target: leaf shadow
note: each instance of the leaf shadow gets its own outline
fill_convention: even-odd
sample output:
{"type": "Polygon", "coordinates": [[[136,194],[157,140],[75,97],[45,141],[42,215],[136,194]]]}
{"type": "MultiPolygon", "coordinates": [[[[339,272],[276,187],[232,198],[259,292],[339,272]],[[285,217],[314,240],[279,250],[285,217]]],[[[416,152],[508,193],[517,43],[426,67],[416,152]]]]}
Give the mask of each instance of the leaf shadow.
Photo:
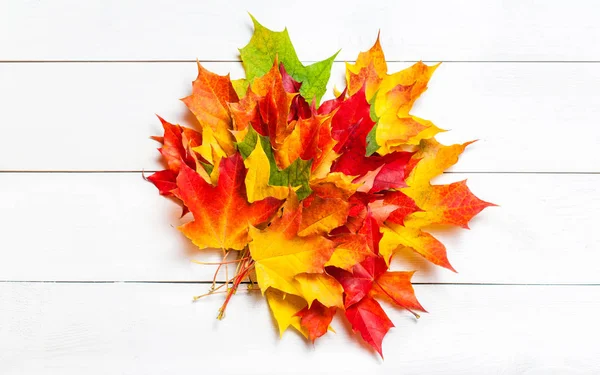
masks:
{"type": "Polygon", "coordinates": [[[438,271],[439,267],[428,261],[423,257],[412,249],[404,247],[396,250],[390,265],[390,270],[395,271],[415,271],[420,275],[428,277],[433,277],[438,271]]]}
{"type": "Polygon", "coordinates": [[[197,119],[191,111],[187,110],[186,110],[182,117],[182,122],[183,122],[182,126],[186,126],[191,128],[197,131],[201,132],[202,130],[201,126],[197,119]]]}

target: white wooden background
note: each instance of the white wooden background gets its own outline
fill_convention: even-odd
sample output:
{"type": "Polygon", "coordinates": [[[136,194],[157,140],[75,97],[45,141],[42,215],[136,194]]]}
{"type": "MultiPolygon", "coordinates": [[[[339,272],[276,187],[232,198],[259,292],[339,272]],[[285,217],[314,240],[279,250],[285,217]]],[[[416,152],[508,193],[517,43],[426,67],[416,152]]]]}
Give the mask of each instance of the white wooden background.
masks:
{"type": "Polygon", "coordinates": [[[594,374],[600,373],[600,230],[600,7],[596,1],[464,0],[297,1],[216,1],[0,0],[0,374],[212,374],[216,373],[477,374],[594,374]],[[214,319],[222,300],[218,295],[192,304],[191,296],[205,292],[213,270],[190,261],[202,257],[174,230],[180,210],[142,179],[141,171],[160,169],[156,144],[147,138],[161,130],[154,113],[184,123],[190,118],[178,99],[189,94],[197,57],[211,70],[241,76],[236,50],[251,38],[251,22],[245,11],[250,11],[265,25],[276,30],[287,25],[301,59],[315,62],[342,47],[331,84],[342,85],[343,62],[371,46],[380,28],[386,56],[395,70],[417,60],[444,61],[414,112],[452,131],[439,137],[446,143],[480,138],[442,182],[467,178],[475,194],[502,207],[487,209],[472,222],[472,231],[435,232],[445,243],[458,274],[432,267],[413,257],[397,263],[397,267],[420,269],[415,276],[417,296],[430,312],[417,322],[408,314],[388,308],[396,326],[384,340],[385,362],[361,345],[341,321],[334,322],[337,332],[309,345],[291,331],[280,340],[263,298],[242,291],[234,298],[223,321],[214,319]]]}

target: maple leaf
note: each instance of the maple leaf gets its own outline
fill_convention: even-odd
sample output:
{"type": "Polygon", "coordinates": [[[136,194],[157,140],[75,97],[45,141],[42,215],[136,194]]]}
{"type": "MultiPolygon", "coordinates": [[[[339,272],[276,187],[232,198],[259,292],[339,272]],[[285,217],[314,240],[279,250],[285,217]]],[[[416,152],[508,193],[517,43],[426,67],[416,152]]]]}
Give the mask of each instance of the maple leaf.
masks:
{"type": "Polygon", "coordinates": [[[354,330],[360,332],[364,340],[371,345],[382,355],[381,346],[382,340],[387,332],[393,325],[381,307],[373,297],[382,297],[390,300],[400,307],[406,309],[418,317],[414,310],[426,312],[416,298],[410,280],[414,272],[386,272],[387,266],[383,258],[376,256],[370,256],[355,266],[351,272],[333,268],[327,269],[344,287],[346,315],[354,330]]]}
{"type": "Polygon", "coordinates": [[[363,186],[357,191],[375,193],[384,190],[406,187],[407,185],[405,179],[408,175],[410,171],[410,161],[413,155],[411,152],[393,152],[382,157],[376,156],[372,156],[365,159],[372,159],[372,165],[380,164],[375,170],[366,172],[365,175],[355,181],[356,184],[360,182],[363,186]]]}
{"type": "Polygon", "coordinates": [[[375,192],[392,188],[399,188],[407,186],[404,180],[409,170],[409,164],[412,154],[407,152],[393,152],[383,156],[376,155],[367,157],[367,138],[375,124],[370,117],[370,106],[365,97],[365,91],[363,87],[340,105],[332,119],[332,137],[338,141],[334,148],[335,152],[341,154],[333,163],[331,170],[335,172],[340,172],[352,176],[363,176],[363,179],[357,180],[365,184],[365,188],[359,191],[375,192]]]}
{"type": "Polygon", "coordinates": [[[455,225],[468,229],[468,222],[485,208],[496,205],[484,201],[476,197],[466,185],[466,180],[446,185],[434,185],[417,189],[407,189],[408,192],[422,210],[414,213],[407,219],[406,226],[417,227],[421,227],[432,224],[438,224],[455,225]]]}
{"type": "Polygon", "coordinates": [[[400,191],[390,191],[385,193],[383,202],[387,206],[392,206],[396,208],[389,213],[387,217],[381,221],[386,221],[397,224],[404,225],[404,221],[407,216],[416,212],[422,211],[412,198],[408,196],[400,191]]]}
{"type": "Polygon", "coordinates": [[[357,303],[369,294],[373,284],[377,278],[385,272],[389,268],[382,257],[372,254],[359,263],[355,264],[350,272],[344,270],[332,268],[328,268],[327,272],[331,275],[342,285],[344,292],[344,304],[346,308],[357,303]]]}
{"type": "Polygon", "coordinates": [[[251,16],[254,27],[254,32],[250,41],[246,46],[240,49],[240,54],[246,74],[246,79],[250,81],[265,74],[271,67],[277,57],[283,64],[287,72],[297,81],[303,83],[299,93],[309,102],[315,100],[317,105],[325,92],[332,65],[337,53],[325,60],[305,66],[301,63],[291,42],[287,29],[280,32],[271,31],[259,23],[255,18],[251,16]]]}
{"type": "Polygon", "coordinates": [[[154,139],[162,143],[162,145],[159,151],[164,158],[169,169],[174,172],[178,172],[182,163],[185,163],[193,169],[195,166],[195,160],[191,154],[191,148],[196,147],[202,143],[202,137],[200,133],[192,129],[172,124],[168,122],[159,116],[157,116],[161,122],[164,130],[164,137],[155,137],[154,139]]]}
{"type": "Polygon", "coordinates": [[[357,233],[364,236],[367,242],[368,246],[374,254],[379,254],[379,244],[382,237],[379,224],[371,212],[367,210],[367,214],[363,223],[363,224],[357,233]]]}
{"type": "Polygon", "coordinates": [[[310,118],[294,120],[289,126],[293,129],[289,136],[285,139],[279,148],[275,150],[275,157],[278,165],[283,168],[287,167],[297,159],[310,160],[315,160],[315,168],[321,163],[322,155],[334,147],[329,131],[331,116],[321,116],[313,114],[310,118]]]}
{"type": "Polygon", "coordinates": [[[210,129],[210,133],[214,135],[216,142],[226,155],[232,155],[235,151],[233,143],[233,138],[230,132],[232,127],[228,104],[233,103],[238,101],[238,97],[231,83],[229,76],[221,76],[213,73],[207,70],[198,62],[198,75],[193,84],[192,94],[182,100],[194,115],[203,128],[203,136],[206,129],[210,129]]]}
{"type": "MultiPolygon", "coordinates": [[[[268,161],[268,166],[263,164],[255,166],[259,168],[262,166],[264,170],[260,172],[261,174],[268,170],[269,173],[268,186],[275,187],[285,187],[287,192],[287,187],[300,187],[296,191],[297,196],[301,200],[309,196],[312,192],[309,181],[312,161],[308,160],[297,159],[284,169],[279,169],[275,161],[275,157],[268,138],[260,135],[253,129],[249,129],[243,141],[236,144],[239,151],[243,158],[247,160],[251,153],[255,151],[258,143],[266,156],[268,161]]],[[[264,162],[264,157],[261,162],[264,162]]]]}
{"type": "Polygon", "coordinates": [[[301,318],[301,326],[306,330],[309,339],[313,342],[318,338],[322,336],[326,333],[333,318],[336,312],[336,307],[327,307],[317,301],[309,307],[306,307],[297,313],[296,315],[301,318]]]}
{"type": "Polygon", "coordinates": [[[257,200],[261,200],[267,197],[273,197],[279,199],[283,199],[287,197],[289,192],[289,188],[284,186],[272,186],[269,184],[270,174],[270,165],[269,160],[261,144],[263,142],[256,142],[255,149],[248,156],[244,162],[248,170],[245,180],[248,200],[251,203],[257,200]]]}
{"type": "Polygon", "coordinates": [[[237,103],[229,103],[229,107],[233,128],[232,132],[237,141],[241,142],[247,134],[249,124],[252,128],[257,129],[265,134],[269,131],[264,126],[263,120],[258,109],[258,105],[262,97],[252,91],[252,89],[248,89],[246,95],[241,98],[237,103]]]}
{"type": "Polygon", "coordinates": [[[262,121],[263,126],[254,128],[262,135],[269,137],[273,148],[278,149],[281,145],[284,139],[287,138],[293,129],[293,125],[288,125],[288,120],[291,104],[296,94],[288,93],[285,89],[282,76],[279,67],[278,61],[276,58],[271,68],[265,75],[255,78],[251,85],[251,90],[261,97],[258,103],[258,108],[262,121]]]}
{"type": "Polygon", "coordinates": [[[412,312],[415,310],[426,312],[416,297],[412,286],[411,279],[415,271],[406,272],[392,271],[388,271],[378,276],[372,286],[369,295],[373,297],[380,297],[388,299],[395,303],[395,304],[412,312]]]}
{"type": "Polygon", "coordinates": [[[367,145],[367,136],[375,124],[370,117],[370,106],[366,99],[364,90],[360,90],[340,104],[332,119],[332,137],[338,141],[334,149],[340,156],[333,165],[332,170],[355,176],[362,175],[367,171],[376,169],[381,164],[372,164],[365,158],[367,145]]]}
{"type": "Polygon", "coordinates": [[[375,297],[383,297],[389,299],[397,305],[411,312],[418,317],[414,310],[426,312],[416,298],[411,281],[414,272],[387,271],[387,266],[383,258],[372,254],[371,256],[356,264],[353,269],[349,271],[332,268],[327,269],[340,283],[343,287],[344,291],[344,303],[346,308],[359,302],[368,295],[375,297]]]}
{"type": "Polygon", "coordinates": [[[417,228],[403,227],[405,226],[394,224],[389,224],[381,228],[383,236],[379,244],[379,251],[388,264],[394,252],[398,249],[405,247],[413,250],[428,260],[435,264],[456,272],[454,268],[449,263],[444,245],[430,234],[417,228]]]}
{"type": "Polygon", "coordinates": [[[270,226],[263,230],[251,227],[250,234],[252,240],[249,244],[250,253],[255,262],[255,266],[257,281],[263,294],[270,286],[284,292],[297,295],[302,295],[295,280],[295,276],[304,273],[324,273],[324,265],[329,259],[333,251],[333,242],[319,235],[301,237],[296,234],[300,225],[298,218],[300,216],[299,211],[303,208],[294,197],[294,193],[291,192],[284,205],[282,215],[273,219],[270,226]]]}
{"type": "Polygon", "coordinates": [[[235,154],[228,158],[223,158],[219,165],[219,177],[217,186],[213,186],[208,183],[197,173],[183,164],[177,179],[178,195],[189,209],[195,220],[178,227],[198,248],[216,248],[242,250],[250,239],[248,235],[249,227],[260,224],[270,219],[282,203],[278,199],[269,198],[249,204],[247,200],[244,182],[246,171],[240,154],[235,154]]]}
{"type": "Polygon", "coordinates": [[[387,333],[394,325],[387,316],[377,301],[372,298],[367,296],[357,303],[351,306],[346,309],[346,317],[351,324],[354,331],[360,333],[362,338],[376,350],[383,359],[382,346],[382,342],[384,337],[387,333]]]}
{"type": "Polygon", "coordinates": [[[298,331],[306,337],[308,337],[308,332],[301,324],[301,317],[297,315],[305,308],[307,304],[305,300],[300,297],[282,292],[276,289],[270,288],[264,293],[271,311],[277,323],[281,337],[288,327],[292,326],[298,331]]]}
{"type": "Polygon", "coordinates": [[[335,249],[331,257],[325,266],[331,266],[350,271],[354,265],[363,261],[368,256],[372,254],[372,250],[368,247],[366,236],[357,234],[348,233],[335,236],[332,239],[336,245],[335,249]]]}
{"type": "Polygon", "coordinates": [[[355,64],[346,63],[346,79],[348,91],[350,95],[364,88],[366,89],[367,98],[371,98],[376,92],[382,79],[387,75],[387,64],[380,43],[378,34],[375,44],[367,51],[359,53],[355,64]]]}
{"type": "Polygon", "coordinates": [[[191,149],[201,144],[202,140],[202,135],[194,130],[170,123],[159,116],[158,117],[163,127],[164,133],[163,137],[151,137],[162,144],[159,150],[169,169],[157,172],[147,178],[150,181],[159,189],[160,194],[167,196],[173,196],[173,191],[176,187],[175,180],[183,162],[192,168],[196,168],[196,159],[191,149]]]}
{"type": "Polygon", "coordinates": [[[423,139],[430,138],[443,131],[429,121],[410,115],[409,112],[417,98],[426,90],[429,79],[439,65],[429,66],[419,62],[410,67],[390,75],[378,75],[376,84],[377,92],[371,99],[371,118],[377,123],[367,137],[367,155],[372,155],[376,150],[379,154],[384,155],[399,149],[403,144],[416,145],[423,139]]]}
{"type": "Polygon", "coordinates": [[[333,229],[343,225],[346,221],[349,209],[349,205],[345,200],[338,198],[323,198],[313,195],[304,201],[304,206],[302,218],[298,234],[301,236],[307,236],[315,234],[325,234],[333,229]]]}
{"type": "Polygon", "coordinates": [[[316,194],[322,198],[340,198],[347,201],[356,191],[359,185],[352,182],[353,178],[344,174],[335,172],[333,173],[328,173],[324,178],[311,178],[310,183],[310,187],[316,194]]]}
{"type": "MultiPolygon", "coordinates": [[[[312,115],[312,111],[308,103],[303,96],[299,95],[295,95],[293,99],[291,104],[289,113],[288,118],[288,122],[302,118],[306,119],[312,115]]],[[[295,80],[287,73],[283,64],[280,64],[279,67],[282,78],[283,86],[286,92],[291,93],[299,93],[302,83],[295,80]]]]}
{"type": "Polygon", "coordinates": [[[413,159],[417,162],[407,180],[407,184],[412,187],[424,185],[429,185],[431,179],[441,174],[447,169],[457,162],[460,154],[464,151],[466,147],[474,142],[473,141],[462,144],[457,144],[449,146],[442,145],[436,139],[429,139],[420,141],[419,149],[415,154],[413,159]]]}
{"type": "Polygon", "coordinates": [[[347,93],[347,89],[345,89],[341,92],[336,94],[336,98],[328,100],[322,103],[319,107],[317,111],[318,115],[324,115],[331,114],[335,110],[347,99],[346,97],[347,93]]]}
{"type": "Polygon", "coordinates": [[[343,302],[342,297],[343,289],[341,284],[333,277],[324,273],[305,273],[296,275],[295,279],[302,297],[308,302],[308,306],[312,307],[313,301],[317,301],[327,307],[336,307],[343,308],[343,302]]]}
{"type": "Polygon", "coordinates": [[[153,183],[159,191],[160,194],[166,196],[173,196],[173,192],[177,187],[176,182],[177,173],[170,170],[165,170],[161,171],[158,171],[147,177],[147,180],[153,183]]]}
{"type": "Polygon", "coordinates": [[[380,117],[386,112],[393,112],[400,116],[408,114],[414,103],[423,92],[427,89],[427,85],[432,75],[439,66],[439,64],[429,66],[421,62],[417,62],[410,67],[390,75],[386,75],[378,88],[374,103],[376,116],[380,117]]]}

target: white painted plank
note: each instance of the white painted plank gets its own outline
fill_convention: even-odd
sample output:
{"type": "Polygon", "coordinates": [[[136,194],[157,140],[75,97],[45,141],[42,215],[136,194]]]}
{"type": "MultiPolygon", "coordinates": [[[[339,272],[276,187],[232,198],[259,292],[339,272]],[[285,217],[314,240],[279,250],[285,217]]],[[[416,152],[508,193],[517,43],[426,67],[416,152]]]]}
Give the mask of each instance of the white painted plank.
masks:
{"type": "MultiPolygon", "coordinates": [[[[154,112],[174,122],[193,125],[194,121],[183,104],[177,99],[189,94],[196,71],[195,63],[143,63],[37,64],[0,64],[0,101],[2,108],[0,132],[6,141],[0,151],[0,170],[155,170],[161,168],[156,150],[157,144],[147,138],[162,131],[154,112]]],[[[600,154],[596,149],[600,141],[600,106],[600,71],[597,64],[553,64],[445,63],[437,70],[428,90],[417,104],[414,113],[437,123],[440,127],[453,130],[439,136],[446,143],[480,139],[465,154],[455,171],[562,172],[600,172],[600,154]]],[[[230,71],[235,78],[243,75],[239,63],[207,63],[207,68],[224,74],[230,71]]],[[[336,63],[332,83],[341,87],[344,66],[336,63]]],[[[407,64],[397,64],[392,69],[399,69],[407,64]]]]}
{"type": "Polygon", "coordinates": [[[316,60],[326,58],[342,47],[339,59],[354,60],[358,51],[370,46],[380,28],[388,59],[393,60],[551,60],[599,60],[600,26],[597,22],[597,3],[592,0],[538,2],[517,0],[498,0],[482,2],[477,0],[383,1],[375,4],[357,0],[348,0],[343,3],[313,0],[278,2],[263,0],[250,3],[242,0],[230,1],[179,1],[176,5],[164,0],[109,1],[28,1],[11,0],[0,3],[0,14],[5,15],[0,25],[0,59],[5,60],[134,60],[181,59],[221,60],[238,58],[237,49],[247,43],[251,34],[251,22],[245,11],[250,11],[266,26],[278,31],[287,25],[301,59],[316,60]]]}
{"type": "Polygon", "coordinates": [[[74,374],[183,374],[307,374],[363,374],[367,373],[392,374],[597,374],[600,370],[596,339],[600,333],[597,317],[600,312],[600,287],[496,286],[416,286],[416,293],[430,312],[417,321],[408,314],[385,306],[396,327],[390,331],[383,344],[385,358],[383,362],[352,335],[339,316],[333,323],[337,334],[330,333],[311,346],[293,332],[288,332],[280,340],[264,300],[257,294],[238,293],[229,305],[227,318],[219,322],[214,319],[222,299],[216,296],[193,304],[189,297],[198,291],[198,285],[147,284],[22,284],[0,284],[0,294],[3,304],[0,314],[0,371],[4,375],[47,373],[74,374]]]}
{"type": "MultiPolygon", "coordinates": [[[[198,251],[175,229],[180,211],[177,205],[159,196],[153,185],[144,181],[140,174],[6,174],[0,174],[0,225],[2,229],[0,259],[0,280],[86,280],[207,281],[212,279],[215,268],[211,266],[191,264],[192,259],[211,261],[218,259],[219,252],[211,252],[208,256],[198,251]]],[[[446,174],[439,181],[448,182],[468,178],[470,188],[482,198],[501,206],[487,209],[471,222],[471,231],[460,229],[431,231],[447,246],[449,258],[459,274],[427,264],[417,255],[405,253],[395,267],[401,269],[418,270],[413,281],[452,283],[600,283],[600,234],[596,228],[600,204],[598,193],[600,175],[453,174],[446,174]]]]}

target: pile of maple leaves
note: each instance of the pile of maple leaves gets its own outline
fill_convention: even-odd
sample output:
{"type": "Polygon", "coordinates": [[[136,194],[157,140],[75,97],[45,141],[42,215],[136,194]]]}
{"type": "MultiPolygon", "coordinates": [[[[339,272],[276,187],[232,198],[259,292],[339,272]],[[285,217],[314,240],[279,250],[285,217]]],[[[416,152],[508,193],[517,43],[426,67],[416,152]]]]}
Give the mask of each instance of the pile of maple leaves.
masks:
{"type": "Polygon", "coordinates": [[[246,79],[235,80],[209,72],[201,66],[191,95],[182,99],[201,125],[194,130],[162,121],[164,137],[153,137],[162,143],[160,150],[168,168],[149,177],[162,194],[179,201],[194,219],[178,228],[199,248],[224,249],[223,265],[236,263],[236,273],[225,285],[227,296],[219,317],[242,281],[249,280],[265,295],[281,332],[292,326],[312,341],[325,334],[337,310],[341,310],[356,331],[381,354],[382,338],[393,325],[377,300],[384,299],[418,316],[416,311],[425,311],[415,296],[411,281],[413,272],[389,271],[390,259],[399,250],[411,249],[433,263],[451,270],[444,245],[423,229],[432,224],[452,225],[466,228],[470,219],[490,204],[475,197],[463,181],[445,185],[431,185],[430,180],[457,162],[459,156],[468,144],[444,146],[433,137],[442,130],[429,121],[414,116],[409,113],[416,99],[426,90],[428,81],[437,67],[419,63],[399,72],[388,74],[386,62],[378,40],[369,51],[360,53],[355,64],[346,64],[346,89],[333,99],[319,104],[327,85],[334,57],[305,67],[299,60],[286,32],[272,32],[253,19],[255,30],[249,44],[240,50],[246,79]]]}

